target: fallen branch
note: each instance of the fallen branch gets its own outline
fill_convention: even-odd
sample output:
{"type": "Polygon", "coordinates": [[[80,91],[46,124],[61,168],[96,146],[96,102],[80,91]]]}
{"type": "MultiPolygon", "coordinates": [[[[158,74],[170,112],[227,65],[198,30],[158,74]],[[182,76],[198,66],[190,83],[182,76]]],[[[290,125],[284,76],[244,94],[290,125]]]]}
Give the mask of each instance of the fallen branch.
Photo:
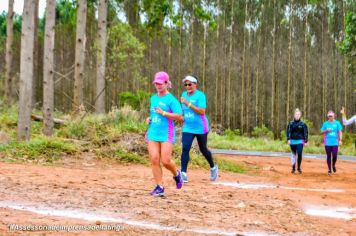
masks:
{"type": "MultiPolygon", "coordinates": [[[[32,120],[41,122],[43,121],[43,117],[41,116],[32,114],[31,117],[32,120]]],[[[61,125],[65,125],[66,123],[66,121],[64,120],[59,119],[55,118],[53,119],[54,123],[54,124],[61,125]]]]}

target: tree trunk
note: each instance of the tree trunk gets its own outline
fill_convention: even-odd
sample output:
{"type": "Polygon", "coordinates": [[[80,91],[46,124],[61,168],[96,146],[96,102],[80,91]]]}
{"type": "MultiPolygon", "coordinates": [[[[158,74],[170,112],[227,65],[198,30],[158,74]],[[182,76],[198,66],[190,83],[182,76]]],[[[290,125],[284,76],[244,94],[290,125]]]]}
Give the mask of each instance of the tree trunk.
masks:
{"type": "Polygon", "coordinates": [[[19,110],[18,122],[17,139],[20,140],[29,140],[30,138],[31,121],[32,99],[33,66],[34,44],[34,19],[36,3],[36,0],[28,0],[24,2],[22,18],[22,25],[21,48],[20,71],[19,110]]]}
{"type": "Polygon", "coordinates": [[[203,91],[205,91],[206,81],[206,57],[207,59],[206,52],[207,36],[207,27],[208,27],[207,23],[204,23],[204,27],[203,44],[203,63],[202,67],[203,65],[202,76],[202,85],[203,91]]]}
{"type": "Polygon", "coordinates": [[[34,24],[34,46],[33,65],[34,63],[33,70],[33,80],[32,84],[33,88],[32,97],[32,104],[33,108],[35,108],[37,100],[38,84],[39,80],[39,75],[38,71],[39,63],[38,59],[39,55],[38,51],[39,47],[38,32],[38,26],[39,20],[38,16],[39,0],[37,0],[35,1],[36,7],[35,5],[34,24]]]}
{"type": "MultiPolygon", "coordinates": [[[[288,69],[287,88],[287,92],[286,111],[286,116],[287,122],[290,112],[290,96],[291,90],[292,72],[292,28],[293,24],[292,20],[293,14],[293,1],[291,1],[290,4],[290,9],[291,13],[289,16],[289,34],[288,53],[288,69]]],[[[296,89],[295,87],[294,90],[296,89]]],[[[294,99],[295,101],[295,96],[294,99]]]]}
{"type": "MultiPolygon", "coordinates": [[[[351,85],[348,81],[348,77],[347,60],[346,56],[343,56],[343,69],[344,87],[344,91],[343,106],[347,107],[348,105],[347,101],[348,87],[349,85],[352,89],[352,83],[351,85]]],[[[345,1],[342,1],[343,11],[343,26],[344,32],[346,29],[346,5],[345,1]]]]}
{"type": "Polygon", "coordinates": [[[273,3],[273,25],[272,44],[272,67],[271,94],[271,117],[270,124],[271,122],[271,127],[274,133],[275,133],[275,113],[276,109],[275,108],[276,80],[276,35],[277,29],[276,4],[277,6],[276,0],[274,0],[273,3]]]}
{"type": "Polygon", "coordinates": [[[78,0],[77,18],[76,33],[75,61],[74,84],[74,94],[72,108],[75,114],[79,111],[79,107],[84,104],[83,95],[83,83],[84,71],[85,55],[86,33],[86,27],[87,5],[87,0],[78,0]]]}
{"type": "MultiPolygon", "coordinates": [[[[243,29],[243,45],[242,64],[241,84],[241,97],[240,120],[240,129],[242,134],[244,132],[244,128],[245,120],[244,122],[245,116],[244,118],[245,100],[245,86],[246,66],[246,36],[245,32],[246,30],[244,26],[243,29]]],[[[245,26],[247,22],[248,6],[248,1],[245,1],[245,9],[244,24],[245,26]]]]}
{"type": "MultiPolygon", "coordinates": [[[[303,86],[303,109],[304,115],[307,119],[309,114],[307,111],[307,105],[309,106],[307,98],[307,94],[308,76],[308,53],[309,49],[308,44],[308,12],[306,12],[305,20],[304,39],[304,67],[303,86]]],[[[308,0],[306,0],[306,4],[308,7],[308,0]]]]}
{"type": "Polygon", "coordinates": [[[100,0],[99,5],[98,33],[97,36],[97,44],[99,47],[97,51],[97,68],[96,85],[95,108],[97,113],[105,113],[105,77],[106,57],[107,35],[107,22],[108,0],[100,0]]]}
{"type": "Polygon", "coordinates": [[[55,10],[56,4],[56,0],[47,0],[46,7],[46,16],[45,20],[46,24],[45,27],[44,50],[43,80],[43,134],[49,136],[53,135],[54,119],[53,121],[54,101],[54,54],[55,32],[55,19],[56,15],[55,10]]]}
{"type": "Polygon", "coordinates": [[[13,94],[12,68],[12,63],[13,53],[12,55],[13,47],[13,19],[14,13],[13,9],[14,5],[14,0],[9,0],[8,5],[7,26],[6,50],[5,61],[5,66],[6,70],[5,77],[5,101],[8,105],[12,104],[13,100],[12,96],[13,94]]]}
{"type": "MultiPolygon", "coordinates": [[[[219,83],[219,69],[220,71],[219,55],[220,50],[219,49],[220,39],[219,35],[220,36],[219,32],[220,28],[219,15],[217,17],[217,21],[216,40],[216,53],[216,66],[215,85],[215,108],[215,122],[218,122],[219,117],[220,119],[218,105],[219,104],[218,99],[221,99],[221,95],[220,97],[218,93],[219,89],[219,86],[221,86],[219,83]]],[[[220,8],[220,0],[217,0],[217,6],[219,10],[220,8]]],[[[221,120],[220,121],[221,123],[221,120]]]]}
{"type": "Polygon", "coordinates": [[[231,128],[231,108],[232,102],[231,95],[232,91],[231,86],[231,77],[233,66],[232,67],[233,51],[233,37],[234,21],[233,17],[234,9],[234,0],[231,0],[231,29],[229,43],[229,64],[227,86],[227,127],[230,128],[231,128]]]}

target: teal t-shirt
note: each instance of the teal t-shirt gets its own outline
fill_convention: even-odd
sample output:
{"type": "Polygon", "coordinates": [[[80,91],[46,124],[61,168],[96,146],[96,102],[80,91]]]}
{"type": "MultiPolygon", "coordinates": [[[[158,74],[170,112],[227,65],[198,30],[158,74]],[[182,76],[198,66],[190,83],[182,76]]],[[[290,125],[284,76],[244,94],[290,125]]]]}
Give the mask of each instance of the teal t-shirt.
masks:
{"type": "Polygon", "coordinates": [[[324,145],[327,146],[338,146],[339,144],[339,131],[342,131],[342,126],[339,121],[335,120],[332,123],[328,121],[325,121],[320,129],[322,132],[329,128],[331,131],[324,133],[324,145]]]}
{"type": "MultiPolygon", "coordinates": [[[[182,132],[197,134],[205,134],[209,132],[209,123],[208,119],[206,115],[201,115],[197,113],[190,108],[186,105],[182,104],[183,113],[184,117],[184,121],[183,125],[182,132]]],[[[182,93],[182,97],[184,98],[193,105],[200,108],[206,109],[206,98],[205,94],[201,91],[200,90],[196,90],[192,95],[188,95],[187,91],[186,91],[182,93]]]]}
{"type": "Polygon", "coordinates": [[[167,94],[163,96],[159,96],[155,93],[150,99],[150,119],[151,119],[147,134],[147,139],[150,141],[175,143],[176,139],[174,121],[162,115],[155,112],[155,108],[160,107],[164,112],[171,113],[182,114],[182,109],[179,102],[171,93],[167,93],[167,94]]]}

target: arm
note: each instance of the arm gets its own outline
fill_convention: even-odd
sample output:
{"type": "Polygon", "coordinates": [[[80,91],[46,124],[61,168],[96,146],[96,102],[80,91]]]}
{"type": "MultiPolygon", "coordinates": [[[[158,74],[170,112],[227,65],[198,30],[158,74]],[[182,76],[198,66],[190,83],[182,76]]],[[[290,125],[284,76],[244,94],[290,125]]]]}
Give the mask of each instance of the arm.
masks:
{"type": "Polygon", "coordinates": [[[342,131],[340,131],[338,132],[339,140],[339,144],[341,147],[342,143],[342,133],[343,135],[342,131]]]}
{"type": "Polygon", "coordinates": [[[356,116],[355,114],[352,118],[351,117],[348,121],[345,114],[343,114],[342,117],[343,125],[347,126],[348,125],[352,125],[350,124],[356,123],[356,116]]]}
{"type": "Polygon", "coordinates": [[[162,109],[158,107],[155,109],[156,113],[160,114],[170,119],[172,119],[178,121],[183,121],[183,117],[182,114],[176,113],[167,112],[162,110],[162,109]]]}
{"type": "Polygon", "coordinates": [[[205,109],[204,108],[200,108],[196,106],[193,105],[193,104],[189,103],[187,106],[191,108],[192,110],[200,115],[204,115],[205,113],[205,109]],[[190,104],[190,106],[188,105],[190,104]]]}
{"type": "Polygon", "coordinates": [[[324,122],[320,130],[321,134],[325,134],[330,131],[328,130],[330,129],[326,129],[325,126],[325,122],[324,122]]]}
{"type": "Polygon", "coordinates": [[[308,128],[306,124],[304,122],[304,139],[305,143],[308,143],[308,128]]]}
{"type": "Polygon", "coordinates": [[[205,108],[200,108],[196,106],[195,106],[186,100],[185,98],[181,97],[181,103],[185,104],[187,106],[195,112],[199,114],[200,115],[204,115],[205,113],[205,108]]]}

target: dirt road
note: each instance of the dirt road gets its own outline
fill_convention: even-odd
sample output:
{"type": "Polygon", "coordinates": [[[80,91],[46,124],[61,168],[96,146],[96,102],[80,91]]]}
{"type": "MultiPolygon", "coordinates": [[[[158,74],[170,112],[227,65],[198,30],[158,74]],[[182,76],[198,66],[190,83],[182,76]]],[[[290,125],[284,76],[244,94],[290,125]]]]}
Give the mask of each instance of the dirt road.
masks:
{"type": "Polygon", "coordinates": [[[302,175],[290,174],[289,160],[276,158],[220,156],[218,158],[227,158],[250,167],[251,171],[245,174],[221,173],[216,184],[209,181],[209,174],[207,170],[195,169],[188,172],[190,182],[180,190],[176,190],[171,176],[165,171],[166,198],[155,198],[148,195],[153,187],[152,175],[149,167],[138,165],[122,165],[91,159],[66,160],[52,166],[45,166],[26,164],[14,164],[0,163],[0,235],[96,235],[190,235],[203,234],[242,235],[356,235],[356,162],[338,161],[338,173],[332,176],[326,176],[326,162],[318,160],[304,160],[302,175]],[[12,224],[28,225],[114,225],[120,228],[116,231],[80,231],[76,232],[44,231],[31,232],[27,231],[10,231],[8,226],[12,224]]]}

